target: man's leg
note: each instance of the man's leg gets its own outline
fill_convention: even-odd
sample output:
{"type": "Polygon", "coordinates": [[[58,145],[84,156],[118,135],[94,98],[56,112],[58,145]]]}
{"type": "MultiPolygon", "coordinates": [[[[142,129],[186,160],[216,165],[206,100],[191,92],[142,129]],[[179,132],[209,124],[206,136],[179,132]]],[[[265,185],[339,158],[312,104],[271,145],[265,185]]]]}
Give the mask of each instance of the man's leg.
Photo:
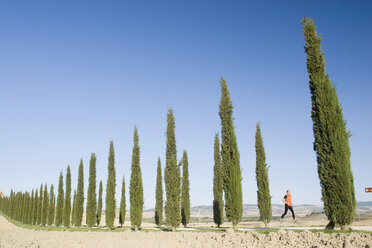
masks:
{"type": "Polygon", "coordinates": [[[286,215],[288,211],[288,205],[285,205],[285,211],[281,217],[281,219],[284,218],[285,214],[286,215]]]}
{"type": "Polygon", "coordinates": [[[295,214],[292,206],[290,206],[289,209],[291,211],[293,219],[295,219],[295,214]]]}

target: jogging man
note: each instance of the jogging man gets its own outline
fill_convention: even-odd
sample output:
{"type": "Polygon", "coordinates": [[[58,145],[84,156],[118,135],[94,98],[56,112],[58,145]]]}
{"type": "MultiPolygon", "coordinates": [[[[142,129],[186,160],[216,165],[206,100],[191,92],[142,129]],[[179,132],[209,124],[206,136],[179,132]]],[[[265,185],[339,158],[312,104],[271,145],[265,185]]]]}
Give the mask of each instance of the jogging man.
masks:
{"type": "Polygon", "coordinates": [[[282,200],[285,204],[285,210],[283,214],[280,219],[280,222],[282,222],[282,220],[287,213],[289,208],[290,212],[291,211],[294,222],[296,222],[295,215],[292,205],[291,198],[290,190],[287,190],[285,195],[282,200]]]}

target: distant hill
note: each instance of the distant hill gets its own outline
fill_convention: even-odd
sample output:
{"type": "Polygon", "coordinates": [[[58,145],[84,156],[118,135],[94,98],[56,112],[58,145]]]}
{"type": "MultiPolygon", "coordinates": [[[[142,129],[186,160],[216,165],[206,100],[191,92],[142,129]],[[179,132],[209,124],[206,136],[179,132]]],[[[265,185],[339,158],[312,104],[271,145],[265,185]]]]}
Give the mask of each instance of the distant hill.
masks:
{"type": "MultiPolygon", "coordinates": [[[[323,206],[318,205],[304,204],[299,205],[294,205],[295,214],[299,216],[304,216],[309,215],[316,212],[323,212],[323,206]]],[[[191,208],[191,217],[206,217],[213,218],[213,210],[211,205],[203,206],[195,206],[191,208]]],[[[243,217],[259,217],[259,212],[258,208],[256,204],[243,204],[243,217]]],[[[372,212],[372,200],[367,202],[357,202],[357,212],[372,212]]],[[[272,204],[272,210],[273,216],[278,216],[282,214],[284,210],[284,206],[281,204],[272,204]]],[[[143,211],[149,213],[154,212],[154,208],[143,211]]]]}

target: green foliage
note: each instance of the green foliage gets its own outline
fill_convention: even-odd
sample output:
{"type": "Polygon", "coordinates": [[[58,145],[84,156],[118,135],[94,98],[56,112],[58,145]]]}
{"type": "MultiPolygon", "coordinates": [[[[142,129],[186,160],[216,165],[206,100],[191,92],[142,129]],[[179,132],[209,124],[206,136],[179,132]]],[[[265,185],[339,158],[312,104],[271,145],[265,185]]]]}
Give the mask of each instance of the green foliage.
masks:
{"type": "Polygon", "coordinates": [[[63,212],[64,198],[63,181],[63,175],[61,171],[59,179],[58,192],[57,198],[56,213],[55,225],[58,227],[59,226],[62,224],[63,212]]]}
{"type": "Polygon", "coordinates": [[[188,161],[187,152],[185,151],[183,152],[182,165],[183,171],[182,176],[181,205],[181,221],[185,228],[187,225],[190,221],[190,193],[189,178],[188,165],[188,161]]]}
{"type": "Polygon", "coordinates": [[[221,163],[220,145],[218,133],[215,134],[214,147],[214,168],[213,189],[214,198],[213,203],[213,217],[214,221],[218,226],[219,228],[223,221],[223,169],[221,163]]]}
{"type": "Polygon", "coordinates": [[[112,229],[115,217],[116,206],[115,195],[116,180],[115,163],[115,158],[113,142],[111,140],[110,145],[109,155],[108,162],[108,177],[106,189],[106,203],[105,218],[106,224],[109,229],[112,229]]]}
{"type": "Polygon", "coordinates": [[[141,227],[142,220],[143,204],[144,203],[143,196],[143,191],[142,176],[140,164],[140,148],[138,143],[139,141],[137,129],[136,127],[134,130],[134,144],[132,152],[132,156],[131,177],[129,190],[130,192],[130,214],[131,224],[136,230],[141,227]]]}
{"type": "Polygon", "coordinates": [[[255,142],[256,156],[256,173],[257,189],[258,187],[257,194],[257,199],[260,216],[264,222],[266,227],[269,222],[271,221],[272,213],[271,197],[270,195],[268,175],[268,168],[266,163],[266,159],[261,132],[260,125],[261,124],[257,123],[256,128],[255,142]]]}
{"type": "Polygon", "coordinates": [[[50,188],[49,204],[48,215],[47,222],[48,226],[50,226],[52,225],[54,221],[55,211],[55,201],[54,188],[53,183],[50,188]]]}
{"type": "MultiPolygon", "coordinates": [[[[42,213],[43,197],[43,184],[41,184],[39,192],[40,194],[39,193],[39,198],[37,210],[37,222],[36,222],[39,226],[41,223],[42,217],[42,213]]],[[[20,216],[19,214],[18,216],[20,216]]]]}
{"type": "Polygon", "coordinates": [[[83,214],[84,210],[84,171],[83,160],[81,159],[80,161],[78,175],[77,193],[76,197],[75,224],[75,226],[80,227],[82,223],[83,214]]]}
{"type": "Polygon", "coordinates": [[[123,175],[122,185],[121,198],[120,206],[119,217],[119,222],[121,226],[123,225],[125,221],[126,211],[125,187],[125,179],[123,175]]]}
{"type": "Polygon", "coordinates": [[[305,40],[305,52],[307,55],[307,66],[312,103],[312,109],[311,116],[313,121],[314,145],[314,150],[317,155],[318,173],[322,190],[322,200],[324,204],[325,213],[330,221],[329,227],[333,228],[334,224],[338,224],[342,227],[352,223],[355,215],[356,204],[353,177],[350,161],[349,132],[346,131],[346,125],[336,91],[335,87],[331,82],[329,77],[325,71],[325,64],[324,55],[321,49],[321,37],[317,35],[315,26],[313,20],[304,17],[302,21],[305,40]]]}
{"type": "Polygon", "coordinates": [[[47,222],[48,213],[49,205],[49,197],[47,188],[47,184],[45,184],[44,189],[43,201],[42,208],[42,218],[41,222],[42,226],[45,226],[47,222]]]}
{"type": "Polygon", "coordinates": [[[221,145],[222,165],[224,169],[223,176],[225,196],[225,209],[227,218],[233,223],[234,230],[238,224],[241,220],[243,211],[242,194],[240,160],[240,156],[237,145],[232,116],[233,111],[233,107],[226,81],[223,77],[220,81],[221,85],[221,97],[219,113],[221,121],[221,145]]]}
{"type": "MultiPolygon", "coordinates": [[[[32,216],[32,225],[36,225],[37,219],[37,210],[39,198],[38,195],[38,189],[35,190],[35,195],[33,203],[32,216]]],[[[13,199],[13,193],[11,193],[11,198],[10,196],[11,202],[12,204],[13,202],[12,197],[13,199]]],[[[12,215],[11,213],[11,218],[13,218],[12,215]]],[[[13,210],[13,208],[10,209],[13,210]]]]}
{"type": "Polygon", "coordinates": [[[97,226],[101,225],[100,224],[102,211],[102,196],[103,188],[102,181],[100,181],[99,188],[99,193],[97,207],[97,211],[96,218],[97,226]]]}
{"type": "Polygon", "coordinates": [[[162,178],[162,174],[160,156],[158,159],[157,171],[156,188],[156,193],[155,191],[156,196],[155,215],[155,222],[158,227],[160,227],[163,221],[163,193],[162,178]]]}
{"type": "Polygon", "coordinates": [[[76,201],[77,203],[76,198],[76,190],[74,190],[73,199],[72,209],[71,220],[71,224],[75,226],[76,224],[75,225],[76,221],[76,201]]]}
{"type": "Polygon", "coordinates": [[[90,159],[89,178],[88,193],[87,197],[86,218],[86,222],[89,227],[95,226],[96,222],[96,157],[94,153],[92,153],[90,159]]]}
{"type": "Polygon", "coordinates": [[[66,186],[65,197],[63,213],[63,225],[66,227],[70,227],[71,213],[71,172],[70,167],[68,164],[66,175],[66,186]]]}
{"type": "Polygon", "coordinates": [[[167,129],[166,136],[167,134],[166,153],[166,164],[164,174],[165,183],[166,191],[166,197],[165,212],[167,224],[169,226],[174,230],[180,223],[180,173],[179,168],[177,164],[177,153],[175,135],[175,121],[173,111],[172,109],[169,109],[167,115],[167,129]]]}

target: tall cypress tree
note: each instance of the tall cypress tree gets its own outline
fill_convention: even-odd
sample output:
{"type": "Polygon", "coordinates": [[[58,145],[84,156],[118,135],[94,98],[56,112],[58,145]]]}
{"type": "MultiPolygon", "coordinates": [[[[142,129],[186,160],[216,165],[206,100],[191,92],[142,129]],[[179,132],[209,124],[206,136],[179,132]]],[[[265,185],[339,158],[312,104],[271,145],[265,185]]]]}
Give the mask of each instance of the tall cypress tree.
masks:
{"type": "Polygon", "coordinates": [[[95,226],[96,222],[96,156],[93,152],[90,159],[89,178],[88,193],[87,197],[86,218],[86,222],[89,227],[95,226]]]}
{"type": "Polygon", "coordinates": [[[223,77],[220,81],[221,85],[221,97],[219,114],[221,119],[221,143],[222,165],[224,169],[224,179],[225,203],[225,209],[227,218],[232,222],[235,231],[237,227],[237,224],[241,221],[243,212],[242,195],[240,160],[240,156],[237,145],[232,116],[233,111],[233,107],[226,81],[223,77]]]}
{"type": "Polygon", "coordinates": [[[65,197],[63,213],[63,225],[66,227],[70,227],[71,213],[71,172],[70,167],[68,164],[66,175],[66,186],[65,197]]]}
{"type": "Polygon", "coordinates": [[[163,193],[162,178],[162,174],[160,156],[158,159],[157,171],[156,188],[156,193],[155,191],[156,196],[155,215],[155,222],[158,227],[160,227],[163,221],[163,193]]]}
{"type": "Polygon", "coordinates": [[[55,224],[57,227],[61,225],[62,224],[63,214],[64,195],[63,184],[63,175],[61,171],[59,179],[58,191],[56,209],[56,215],[55,224]]]}
{"type": "Polygon", "coordinates": [[[43,184],[41,184],[39,192],[39,198],[37,210],[37,224],[40,225],[41,223],[42,217],[42,213],[43,197],[43,184]]]}
{"type": "Polygon", "coordinates": [[[135,126],[134,133],[134,144],[132,152],[132,161],[131,172],[130,189],[129,187],[130,195],[130,214],[131,224],[136,231],[141,227],[142,220],[143,204],[144,203],[143,196],[143,191],[142,176],[140,164],[140,148],[138,143],[139,141],[137,128],[135,126]]]}
{"type": "Polygon", "coordinates": [[[321,49],[321,38],[317,33],[313,20],[305,17],[302,21],[305,40],[305,51],[307,55],[307,66],[312,103],[312,110],[311,114],[313,122],[314,144],[314,150],[317,155],[318,173],[322,190],[322,197],[325,213],[330,221],[326,228],[334,229],[335,224],[339,224],[343,230],[346,225],[352,224],[355,214],[356,204],[353,177],[350,160],[349,134],[346,130],[346,125],[336,91],[335,87],[331,82],[329,77],[325,71],[325,64],[324,55],[321,49]]]}
{"type": "Polygon", "coordinates": [[[221,163],[220,144],[218,135],[216,132],[215,136],[214,145],[214,168],[213,189],[214,196],[213,205],[213,212],[214,220],[215,224],[219,227],[223,222],[223,170],[221,163]]]}
{"type": "MultiPolygon", "coordinates": [[[[33,204],[32,221],[32,225],[36,225],[37,223],[37,210],[39,198],[38,195],[38,189],[36,189],[35,192],[35,196],[33,204]]],[[[11,200],[13,197],[13,195],[11,191],[11,200]]],[[[13,203],[13,200],[12,201],[13,203]]],[[[13,208],[12,209],[13,211],[13,208]]]]}
{"type": "Polygon", "coordinates": [[[47,222],[48,213],[49,203],[49,197],[48,193],[47,184],[45,184],[44,189],[43,201],[42,210],[42,220],[41,222],[42,226],[45,226],[47,222]]]}
{"type": "Polygon", "coordinates": [[[73,199],[72,209],[71,220],[71,224],[75,226],[76,226],[76,190],[74,190],[73,199]]]}
{"type": "Polygon", "coordinates": [[[76,210],[75,215],[76,213],[75,220],[75,225],[78,227],[80,227],[82,223],[83,214],[84,210],[84,173],[83,160],[81,159],[80,161],[78,175],[77,193],[76,198],[76,210]]]}
{"type": "Polygon", "coordinates": [[[126,207],[125,190],[125,179],[123,175],[122,185],[121,198],[120,206],[119,217],[119,222],[122,227],[125,221],[126,211],[126,207]]]}
{"type": "Polygon", "coordinates": [[[184,149],[182,161],[183,172],[182,175],[182,187],[181,194],[182,192],[181,203],[181,221],[185,228],[186,227],[190,220],[190,192],[189,194],[190,189],[189,182],[188,161],[187,153],[184,149]]]}
{"type": "Polygon", "coordinates": [[[175,135],[175,121],[173,111],[172,109],[169,109],[167,115],[167,129],[166,136],[167,134],[166,153],[166,164],[165,168],[164,175],[166,190],[166,198],[165,213],[166,217],[167,225],[172,228],[172,231],[175,231],[177,226],[180,224],[180,177],[179,168],[177,164],[177,153],[175,135]]]}
{"type": "Polygon", "coordinates": [[[102,181],[100,181],[99,186],[99,191],[97,207],[97,211],[96,218],[97,226],[99,226],[101,221],[102,207],[102,196],[103,188],[102,181]]]}
{"type": "Polygon", "coordinates": [[[106,190],[106,201],[105,218],[106,224],[109,229],[112,229],[113,227],[115,216],[116,207],[115,194],[116,181],[115,162],[115,158],[113,142],[112,140],[110,143],[109,157],[108,160],[108,176],[106,190]]]}
{"type": "Polygon", "coordinates": [[[260,216],[261,220],[264,222],[266,228],[271,219],[272,215],[272,211],[271,198],[269,188],[268,172],[268,168],[266,163],[266,159],[261,132],[260,125],[261,124],[257,123],[256,128],[255,142],[256,156],[256,173],[257,189],[258,187],[257,194],[257,199],[260,216]]]}
{"type": "Polygon", "coordinates": [[[54,188],[53,183],[50,188],[50,195],[49,202],[48,217],[47,222],[48,226],[50,226],[52,225],[54,221],[55,211],[55,203],[54,188]]]}

